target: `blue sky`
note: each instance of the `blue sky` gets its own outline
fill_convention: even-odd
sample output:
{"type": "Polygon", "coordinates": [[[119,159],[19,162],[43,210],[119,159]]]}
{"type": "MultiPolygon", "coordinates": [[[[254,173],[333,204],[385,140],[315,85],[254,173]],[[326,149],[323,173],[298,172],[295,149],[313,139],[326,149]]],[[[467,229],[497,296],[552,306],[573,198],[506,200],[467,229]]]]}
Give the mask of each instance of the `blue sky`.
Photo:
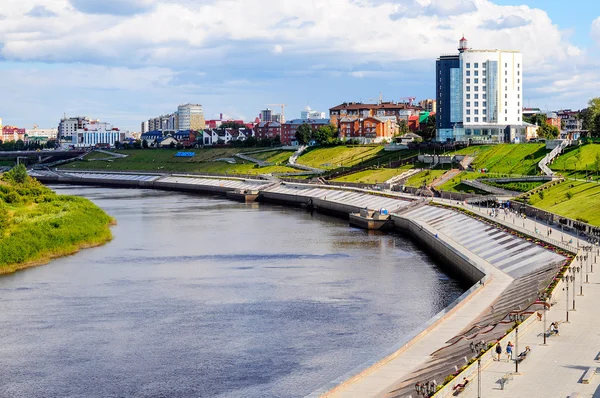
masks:
{"type": "Polygon", "coordinates": [[[435,93],[433,76],[436,57],[442,53],[453,53],[463,32],[473,48],[515,49],[524,52],[524,104],[550,109],[583,107],[592,96],[600,96],[600,8],[594,0],[578,1],[576,6],[553,0],[160,0],[2,0],[0,15],[0,115],[5,125],[55,127],[62,115],[83,115],[108,121],[122,128],[137,131],[142,120],[175,110],[179,103],[203,103],[207,119],[219,114],[252,120],[267,103],[287,103],[286,118],[297,117],[304,106],[323,111],[344,101],[368,101],[382,93],[385,100],[398,100],[404,97],[431,98],[435,93]]]}

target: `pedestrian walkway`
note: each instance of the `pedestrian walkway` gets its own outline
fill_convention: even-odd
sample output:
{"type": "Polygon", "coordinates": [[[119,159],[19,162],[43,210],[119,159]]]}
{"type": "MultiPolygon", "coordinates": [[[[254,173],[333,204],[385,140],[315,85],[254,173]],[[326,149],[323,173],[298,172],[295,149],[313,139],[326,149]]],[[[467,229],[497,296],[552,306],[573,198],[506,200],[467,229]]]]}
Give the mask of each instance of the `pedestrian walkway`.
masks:
{"type": "MultiPolygon", "coordinates": [[[[569,316],[570,323],[565,323],[567,305],[572,309],[572,290],[567,303],[565,294],[547,314],[546,328],[553,321],[564,321],[560,325],[560,336],[547,337],[547,346],[542,346],[544,323],[539,321],[530,329],[519,336],[519,351],[523,351],[527,345],[531,348],[531,354],[519,366],[520,375],[515,375],[503,391],[498,381],[506,372],[515,372],[515,364],[511,362],[494,362],[482,371],[482,390],[481,397],[489,398],[524,397],[532,398],[567,397],[574,392],[579,392],[581,398],[600,397],[600,374],[596,375],[588,384],[581,384],[582,377],[589,367],[600,367],[600,361],[596,360],[600,350],[600,317],[597,310],[600,299],[600,278],[596,272],[588,283],[583,285],[584,297],[576,296],[576,311],[570,311],[569,316]]],[[[477,397],[477,388],[470,388],[460,395],[466,398],[477,397]]],[[[579,278],[576,277],[576,291],[579,292],[579,278]]]]}

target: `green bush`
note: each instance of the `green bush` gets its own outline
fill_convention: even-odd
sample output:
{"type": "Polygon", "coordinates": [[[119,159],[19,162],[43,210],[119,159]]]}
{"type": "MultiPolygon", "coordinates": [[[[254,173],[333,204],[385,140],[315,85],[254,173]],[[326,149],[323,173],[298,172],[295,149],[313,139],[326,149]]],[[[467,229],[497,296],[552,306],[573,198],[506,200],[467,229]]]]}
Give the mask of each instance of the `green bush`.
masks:
{"type": "Polygon", "coordinates": [[[573,198],[573,193],[571,191],[567,191],[566,194],[567,199],[570,200],[573,198]]]}

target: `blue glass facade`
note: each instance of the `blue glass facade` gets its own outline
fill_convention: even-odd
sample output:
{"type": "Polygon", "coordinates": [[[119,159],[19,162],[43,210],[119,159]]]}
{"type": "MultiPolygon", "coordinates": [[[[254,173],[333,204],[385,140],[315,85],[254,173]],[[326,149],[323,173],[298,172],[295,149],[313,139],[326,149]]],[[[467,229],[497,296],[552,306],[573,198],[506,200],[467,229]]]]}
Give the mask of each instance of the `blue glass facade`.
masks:
{"type": "Polygon", "coordinates": [[[436,62],[436,88],[437,110],[436,115],[437,141],[445,141],[453,138],[452,132],[456,123],[462,118],[462,81],[460,77],[457,78],[460,74],[460,66],[459,55],[441,56],[436,62]],[[459,119],[456,118],[456,112],[460,112],[459,119]],[[458,94],[460,99],[456,98],[458,94]],[[454,101],[458,100],[458,104],[454,101]]]}
{"type": "Polygon", "coordinates": [[[487,61],[487,72],[486,76],[487,80],[487,113],[488,122],[497,123],[498,121],[498,95],[497,97],[498,89],[498,83],[497,79],[498,73],[498,63],[495,61],[487,61]]]}

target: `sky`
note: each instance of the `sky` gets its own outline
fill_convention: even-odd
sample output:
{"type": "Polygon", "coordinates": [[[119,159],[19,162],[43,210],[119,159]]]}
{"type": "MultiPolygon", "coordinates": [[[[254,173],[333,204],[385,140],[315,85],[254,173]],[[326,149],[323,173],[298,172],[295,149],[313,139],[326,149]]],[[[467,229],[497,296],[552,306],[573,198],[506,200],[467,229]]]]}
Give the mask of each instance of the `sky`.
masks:
{"type": "Polygon", "coordinates": [[[406,97],[435,98],[435,59],[441,54],[455,54],[459,39],[465,35],[471,48],[520,50],[524,57],[524,105],[546,109],[582,109],[590,98],[600,95],[600,6],[596,0],[580,0],[570,3],[554,0],[11,0],[0,0],[0,115],[4,125],[56,127],[61,117],[82,115],[109,122],[124,130],[139,131],[142,120],[174,111],[180,103],[202,103],[206,118],[228,117],[253,120],[267,104],[286,103],[286,119],[297,118],[305,105],[322,112],[345,101],[376,101],[381,93],[385,101],[399,101],[406,97]]]}

